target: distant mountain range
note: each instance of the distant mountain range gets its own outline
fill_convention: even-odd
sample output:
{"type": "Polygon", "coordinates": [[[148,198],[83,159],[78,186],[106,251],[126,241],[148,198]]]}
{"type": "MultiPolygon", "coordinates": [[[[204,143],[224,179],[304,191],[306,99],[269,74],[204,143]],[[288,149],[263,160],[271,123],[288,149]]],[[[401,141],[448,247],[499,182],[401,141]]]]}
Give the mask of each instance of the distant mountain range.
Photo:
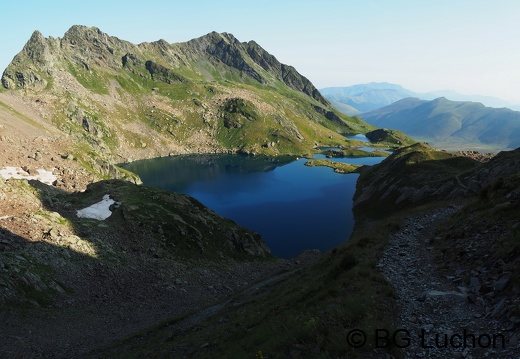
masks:
{"type": "Polygon", "coordinates": [[[360,115],[367,123],[380,127],[390,128],[399,130],[416,139],[426,141],[438,147],[449,149],[470,149],[484,151],[493,151],[520,148],[520,112],[514,111],[507,108],[496,108],[486,107],[480,103],[464,101],[451,101],[443,97],[430,101],[407,97],[390,105],[360,115]]]}
{"type": "Polygon", "coordinates": [[[424,100],[432,100],[439,97],[445,97],[453,101],[466,101],[479,102],[491,107],[501,108],[506,107],[515,110],[520,110],[520,105],[514,105],[503,100],[497,98],[485,96],[472,96],[459,94],[453,91],[439,91],[424,93],[419,93],[406,89],[399,85],[384,82],[378,83],[373,82],[368,84],[363,84],[346,87],[334,87],[324,88],[320,90],[323,96],[329,100],[338,110],[350,116],[365,112],[371,111],[391,104],[402,99],[409,97],[413,97],[424,100]]]}

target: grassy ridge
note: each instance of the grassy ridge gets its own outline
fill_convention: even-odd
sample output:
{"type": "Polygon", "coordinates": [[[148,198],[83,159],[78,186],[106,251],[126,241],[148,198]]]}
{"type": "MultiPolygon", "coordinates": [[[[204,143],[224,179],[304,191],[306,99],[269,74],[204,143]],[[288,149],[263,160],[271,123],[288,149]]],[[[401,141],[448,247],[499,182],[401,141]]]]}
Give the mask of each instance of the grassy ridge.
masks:
{"type": "Polygon", "coordinates": [[[357,183],[358,190],[354,196],[355,204],[355,216],[374,218],[381,218],[392,213],[396,210],[400,210],[415,206],[448,196],[454,190],[461,187],[458,183],[457,178],[475,169],[478,165],[477,161],[433,148],[424,143],[417,143],[395,152],[379,165],[369,168],[362,173],[357,183]],[[376,208],[371,201],[374,197],[378,199],[378,205],[376,208]]]}

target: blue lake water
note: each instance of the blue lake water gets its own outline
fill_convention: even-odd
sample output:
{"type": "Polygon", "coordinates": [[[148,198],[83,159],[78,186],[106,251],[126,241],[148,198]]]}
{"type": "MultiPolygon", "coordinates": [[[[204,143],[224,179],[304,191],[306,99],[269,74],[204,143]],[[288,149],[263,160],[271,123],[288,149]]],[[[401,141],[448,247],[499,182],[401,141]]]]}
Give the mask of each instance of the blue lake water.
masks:
{"type": "MultiPolygon", "coordinates": [[[[124,167],[138,174],[145,185],[169,190],[190,195],[218,213],[245,227],[260,233],[275,256],[289,258],[307,249],[329,250],[348,239],[353,229],[352,201],[358,174],[336,174],[331,168],[303,166],[307,159],[272,158],[255,156],[227,155],[184,155],[139,161],[124,165],[124,167]]],[[[365,158],[336,158],[332,160],[357,164],[374,164],[382,161],[383,157],[367,157],[365,158]]]]}

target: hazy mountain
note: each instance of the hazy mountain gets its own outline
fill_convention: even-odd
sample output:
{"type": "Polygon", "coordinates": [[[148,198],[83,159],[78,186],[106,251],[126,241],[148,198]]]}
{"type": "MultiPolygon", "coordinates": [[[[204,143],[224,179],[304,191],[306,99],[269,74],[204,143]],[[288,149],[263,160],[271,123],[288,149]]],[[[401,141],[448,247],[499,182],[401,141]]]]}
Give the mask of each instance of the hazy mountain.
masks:
{"type": "MultiPolygon", "coordinates": [[[[347,111],[343,113],[351,115],[361,112],[367,112],[390,104],[406,97],[412,97],[416,94],[398,85],[386,83],[373,83],[363,85],[356,85],[348,87],[333,87],[325,88],[320,90],[323,96],[333,103],[339,103],[350,106],[356,110],[351,112],[347,111]]],[[[344,112],[343,108],[337,107],[340,111],[344,112]]]]}
{"type": "Polygon", "coordinates": [[[476,95],[468,95],[460,94],[454,91],[445,90],[443,91],[436,91],[425,93],[418,93],[415,97],[427,100],[443,97],[453,101],[465,101],[478,102],[483,104],[488,107],[501,108],[505,107],[516,111],[520,111],[520,104],[514,104],[496,97],[476,95]]]}
{"type": "Polygon", "coordinates": [[[497,98],[486,96],[475,96],[459,94],[453,91],[438,91],[423,93],[414,92],[397,85],[384,82],[380,83],[373,82],[368,84],[363,84],[346,87],[332,87],[321,89],[320,92],[340,111],[348,115],[355,115],[361,112],[367,112],[380,108],[407,97],[415,97],[424,100],[432,100],[436,98],[443,97],[453,101],[466,101],[479,102],[491,107],[501,108],[506,107],[516,110],[520,110],[520,105],[515,105],[503,100],[497,98]],[[346,108],[338,104],[350,106],[346,108]]]}
{"type": "Polygon", "coordinates": [[[520,146],[520,113],[506,108],[496,108],[486,107],[482,104],[473,102],[451,101],[442,97],[431,101],[422,100],[415,98],[407,98],[390,105],[361,115],[364,120],[376,126],[400,130],[417,139],[431,142],[434,146],[453,149],[458,148],[489,150],[495,150],[514,149],[520,146]]]}

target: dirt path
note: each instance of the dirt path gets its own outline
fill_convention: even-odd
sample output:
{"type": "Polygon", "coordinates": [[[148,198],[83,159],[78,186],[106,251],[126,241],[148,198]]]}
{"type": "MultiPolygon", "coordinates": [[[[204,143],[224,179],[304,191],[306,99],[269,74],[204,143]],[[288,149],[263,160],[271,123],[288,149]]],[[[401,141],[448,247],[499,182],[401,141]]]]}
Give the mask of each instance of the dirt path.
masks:
{"type": "Polygon", "coordinates": [[[461,269],[450,275],[440,275],[439,264],[435,261],[434,248],[431,242],[437,226],[455,213],[458,209],[451,207],[437,210],[428,214],[408,218],[401,229],[390,236],[388,245],[383,254],[378,266],[381,272],[394,286],[398,305],[401,313],[394,324],[397,330],[401,329],[402,340],[396,340],[403,358],[520,358],[520,351],[518,337],[510,323],[501,318],[500,314],[507,300],[497,294],[493,302],[473,297],[465,279],[469,274],[461,269]]]}

